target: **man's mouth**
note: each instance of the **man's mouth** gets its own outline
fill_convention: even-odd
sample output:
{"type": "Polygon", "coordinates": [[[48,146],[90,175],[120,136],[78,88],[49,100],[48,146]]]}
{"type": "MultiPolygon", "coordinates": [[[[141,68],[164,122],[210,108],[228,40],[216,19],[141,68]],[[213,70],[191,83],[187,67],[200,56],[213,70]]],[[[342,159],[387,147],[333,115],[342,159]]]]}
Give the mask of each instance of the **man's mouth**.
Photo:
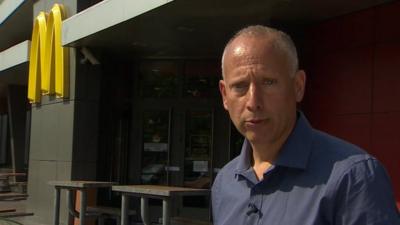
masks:
{"type": "Polygon", "coordinates": [[[267,120],[265,119],[248,119],[250,120],[246,120],[245,123],[251,125],[256,125],[264,122],[265,121],[267,120]]]}

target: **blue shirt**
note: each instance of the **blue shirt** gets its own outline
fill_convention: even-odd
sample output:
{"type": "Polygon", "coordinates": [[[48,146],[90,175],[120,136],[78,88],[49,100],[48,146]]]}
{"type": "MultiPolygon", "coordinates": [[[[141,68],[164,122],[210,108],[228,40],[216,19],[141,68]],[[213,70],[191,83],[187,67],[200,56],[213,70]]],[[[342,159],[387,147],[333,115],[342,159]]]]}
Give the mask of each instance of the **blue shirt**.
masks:
{"type": "Polygon", "coordinates": [[[390,180],[383,166],[374,158],[356,146],[312,128],[302,113],[299,114],[295,127],[283,146],[277,159],[273,164],[264,174],[263,180],[258,181],[251,166],[252,148],[246,140],[243,145],[241,154],[221,169],[214,182],[212,189],[212,204],[214,225],[367,225],[400,225],[400,217],[395,202],[390,180]]]}

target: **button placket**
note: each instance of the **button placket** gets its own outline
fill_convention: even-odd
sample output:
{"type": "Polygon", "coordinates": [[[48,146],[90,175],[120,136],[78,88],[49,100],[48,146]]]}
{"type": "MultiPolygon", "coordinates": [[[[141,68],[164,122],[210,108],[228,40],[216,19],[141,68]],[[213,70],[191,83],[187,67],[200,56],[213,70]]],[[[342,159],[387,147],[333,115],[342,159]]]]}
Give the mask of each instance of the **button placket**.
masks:
{"type": "Polygon", "coordinates": [[[249,199],[247,208],[245,209],[246,211],[246,225],[254,225],[258,224],[259,219],[260,215],[259,203],[259,194],[257,191],[257,186],[253,186],[251,189],[249,199]]]}

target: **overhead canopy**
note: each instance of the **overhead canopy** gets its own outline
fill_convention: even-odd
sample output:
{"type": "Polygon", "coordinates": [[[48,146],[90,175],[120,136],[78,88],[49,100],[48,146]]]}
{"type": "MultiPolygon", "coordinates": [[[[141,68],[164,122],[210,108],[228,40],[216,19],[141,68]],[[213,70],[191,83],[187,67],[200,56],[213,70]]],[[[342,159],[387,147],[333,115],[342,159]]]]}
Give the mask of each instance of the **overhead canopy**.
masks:
{"type": "Polygon", "coordinates": [[[98,47],[115,51],[129,51],[140,56],[206,56],[215,56],[219,55],[227,39],[236,31],[244,26],[252,24],[263,24],[277,26],[293,32],[307,25],[341,15],[378,5],[390,1],[386,0],[370,0],[358,1],[336,0],[317,1],[313,0],[254,0],[250,1],[242,0],[177,0],[173,1],[163,0],[154,1],[142,0],[106,0],[64,21],[63,26],[63,41],[65,45],[77,47],[81,46],[98,47]]]}
{"type": "Polygon", "coordinates": [[[0,0],[0,98],[4,98],[6,88],[8,84],[26,85],[27,82],[28,72],[29,51],[30,41],[25,41],[30,39],[32,29],[33,9],[33,1],[29,0],[0,0]]]}
{"type": "Polygon", "coordinates": [[[0,52],[24,41],[30,39],[31,34],[32,30],[33,12],[33,0],[0,0],[0,52]]]}
{"type": "Polygon", "coordinates": [[[25,41],[18,44],[4,51],[0,52],[0,83],[5,84],[15,84],[26,85],[28,76],[27,69],[28,67],[29,57],[30,41],[25,41]]]}
{"type": "Polygon", "coordinates": [[[62,44],[67,45],[86,37],[94,34],[113,26],[134,18],[150,10],[152,10],[173,0],[154,0],[150,1],[146,0],[104,0],[96,4],[79,13],[74,15],[63,22],[63,32],[62,44]]]}

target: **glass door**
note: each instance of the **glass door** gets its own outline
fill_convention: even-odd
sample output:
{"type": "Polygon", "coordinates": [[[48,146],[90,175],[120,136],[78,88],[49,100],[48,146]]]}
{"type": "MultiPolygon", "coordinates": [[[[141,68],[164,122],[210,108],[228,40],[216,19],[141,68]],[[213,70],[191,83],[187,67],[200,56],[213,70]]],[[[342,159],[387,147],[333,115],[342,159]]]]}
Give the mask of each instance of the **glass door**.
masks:
{"type": "Polygon", "coordinates": [[[167,171],[166,169],[169,164],[170,135],[170,119],[171,117],[170,110],[145,110],[143,117],[143,141],[142,158],[141,181],[142,184],[147,184],[168,185],[169,181],[167,171]]]}
{"type": "MultiPolygon", "coordinates": [[[[193,188],[201,188],[205,189],[210,188],[212,176],[212,157],[213,127],[213,114],[211,110],[188,110],[186,114],[185,139],[184,166],[184,181],[183,186],[193,188]]],[[[204,197],[187,197],[183,198],[183,206],[207,208],[209,205],[208,198],[204,197]]]]}
{"type": "MultiPolygon", "coordinates": [[[[137,96],[138,104],[135,109],[138,113],[140,126],[134,128],[139,130],[137,137],[137,141],[140,154],[134,159],[138,161],[136,171],[141,171],[135,176],[139,178],[141,184],[166,185],[209,189],[211,186],[214,175],[213,166],[214,139],[218,141],[220,146],[227,145],[227,139],[221,131],[226,132],[224,116],[225,116],[218,92],[219,66],[214,60],[161,59],[157,60],[146,59],[140,62],[138,79],[137,96]],[[220,130],[218,138],[214,138],[214,118],[219,126],[215,130],[220,130]]],[[[201,218],[206,218],[210,215],[209,210],[210,201],[208,197],[200,196],[178,198],[173,201],[173,214],[180,215],[193,215],[193,212],[201,218]]],[[[160,203],[151,201],[150,206],[159,211],[160,203]]]]}

